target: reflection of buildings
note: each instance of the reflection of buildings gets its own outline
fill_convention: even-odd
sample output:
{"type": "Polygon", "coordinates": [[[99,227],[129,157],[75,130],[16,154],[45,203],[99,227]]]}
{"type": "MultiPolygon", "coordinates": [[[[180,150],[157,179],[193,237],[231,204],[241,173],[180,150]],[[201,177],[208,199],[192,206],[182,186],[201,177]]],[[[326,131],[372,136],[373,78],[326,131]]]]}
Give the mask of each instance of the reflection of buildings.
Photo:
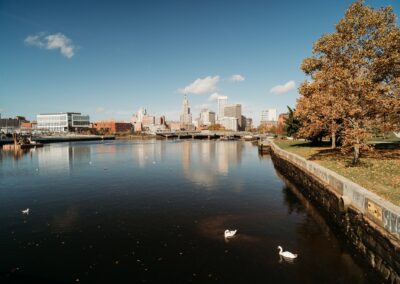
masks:
{"type": "Polygon", "coordinates": [[[54,144],[49,147],[44,147],[37,150],[38,162],[39,167],[42,172],[70,172],[73,168],[75,163],[80,163],[89,164],[91,157],[91,149],[89,145],[67,145],[58,145],[54,144]]]}
{"type": "Polygon", "coordinates": [[[230,166],[235,166],[241,163],[241,160],[243,145],[242,143],[220,142],[221,143],[217,143],[217,169],[220,174],[228,175],[230,166]]]}
{"type": "Polygon", "coordinates": [[[140,168],[144,168],[149,164],[155,162],[164,160],[166,156],[166,143],[156,142],[157,143],[151,142],[142,142],[140,143],[135,143],[133,147],[134,151],[133,152],[134,157],[137,161],[140,168]]]}
{"type": "Polygon", "coordinates": [[[210,186],[216,183],[218,178],[216,174],[217,172],[221,175],[228,175],[230,167],[234,167],[241,163],[241,159],[243,147],[243,144],[239,142],[238,143],[211,141],[204,141],[196,143],[189,141],[185,141],[181,143],[182,159],[182,167],[184,176],[193,182],[203,184],[210,186]]]}

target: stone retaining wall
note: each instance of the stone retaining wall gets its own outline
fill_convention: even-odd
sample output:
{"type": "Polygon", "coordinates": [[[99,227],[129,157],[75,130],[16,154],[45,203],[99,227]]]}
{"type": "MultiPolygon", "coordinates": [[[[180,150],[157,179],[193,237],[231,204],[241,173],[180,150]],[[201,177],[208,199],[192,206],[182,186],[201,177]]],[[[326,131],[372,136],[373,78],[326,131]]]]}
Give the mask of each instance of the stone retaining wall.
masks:
{"type": "Polygon", "coordinates": [[[386,281],[393,283],[400,283],[400,208],[373,193],[330,170],[295,154],[283,150],[270,140],[271,156],[275,166],[282,173],[297,184],[304,195],[314,201],[315,205],[329,214],[329,218],[335,223],[359,252],[365,256],[370,265],[382,275],[386,281]]]}

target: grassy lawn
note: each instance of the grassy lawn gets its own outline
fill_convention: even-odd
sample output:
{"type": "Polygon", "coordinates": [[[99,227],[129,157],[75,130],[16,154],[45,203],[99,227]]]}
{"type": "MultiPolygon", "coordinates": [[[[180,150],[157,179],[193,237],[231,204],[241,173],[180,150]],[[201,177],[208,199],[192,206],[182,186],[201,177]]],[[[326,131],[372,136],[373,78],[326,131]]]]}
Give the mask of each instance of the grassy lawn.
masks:
{"type": "Polygon", "coordinates": [[[302,156],[336,172],[345,177],[399,206],[400,206],[400,149],[377,149],[373,152],[366,153],[362,153],[361,161],[361,165],[357,166],[350,166],[351,157],[347,157],[342,155],[339,149],[334,150],[330,149],[329,144],[318,146],[311,146],[309,142],[284,140],[274,140],[275,144],[284,149],[302,156]]]}

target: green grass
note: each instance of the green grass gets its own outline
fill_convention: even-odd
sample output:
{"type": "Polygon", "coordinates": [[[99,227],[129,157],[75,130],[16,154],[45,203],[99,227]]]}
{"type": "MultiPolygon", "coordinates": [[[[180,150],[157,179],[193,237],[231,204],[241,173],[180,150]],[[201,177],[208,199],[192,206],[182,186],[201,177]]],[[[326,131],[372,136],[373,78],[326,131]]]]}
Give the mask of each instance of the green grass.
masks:
{"type": "Polygon", "coordinates": [[[331,150],[328,144],[320,146],[312,146],[310,143],[301,141],[275,140],[274,143],[283,149],[297,154],[315,162],[325,167],[334,171],[397,205],[400,206],[400,149],[378,149],[372,152],[362,153],[361,164],[357,166],[350,166],[351,157],[343,155],[339,149],[331,150]]]}

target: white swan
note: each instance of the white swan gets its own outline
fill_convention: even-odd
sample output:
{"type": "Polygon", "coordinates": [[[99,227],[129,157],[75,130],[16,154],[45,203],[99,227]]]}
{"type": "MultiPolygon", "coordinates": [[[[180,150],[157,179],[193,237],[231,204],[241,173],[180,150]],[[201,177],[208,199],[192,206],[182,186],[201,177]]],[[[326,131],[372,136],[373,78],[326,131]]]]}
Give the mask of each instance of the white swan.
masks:
{"type": "Polygon", "coordinates": [[[26,209],[21,211],[22,213],[23,214],[28,215],[30,210],[29,208],[26,209]]]}
{"type": "Polygon", "coordinates": [[[229,238],[234,237],[237,231],[238,230],[225,230],[224,232],[224,236],[225,238],[229,238]]]}
{"type": "Polygon", "coordinates": [[[283,251],[282,247],[280,246],[278,246],[279,251],[279,255],[283,256],[285,258],[294,259],[298,257],[298,255],[287,251],[283,251]]]}

